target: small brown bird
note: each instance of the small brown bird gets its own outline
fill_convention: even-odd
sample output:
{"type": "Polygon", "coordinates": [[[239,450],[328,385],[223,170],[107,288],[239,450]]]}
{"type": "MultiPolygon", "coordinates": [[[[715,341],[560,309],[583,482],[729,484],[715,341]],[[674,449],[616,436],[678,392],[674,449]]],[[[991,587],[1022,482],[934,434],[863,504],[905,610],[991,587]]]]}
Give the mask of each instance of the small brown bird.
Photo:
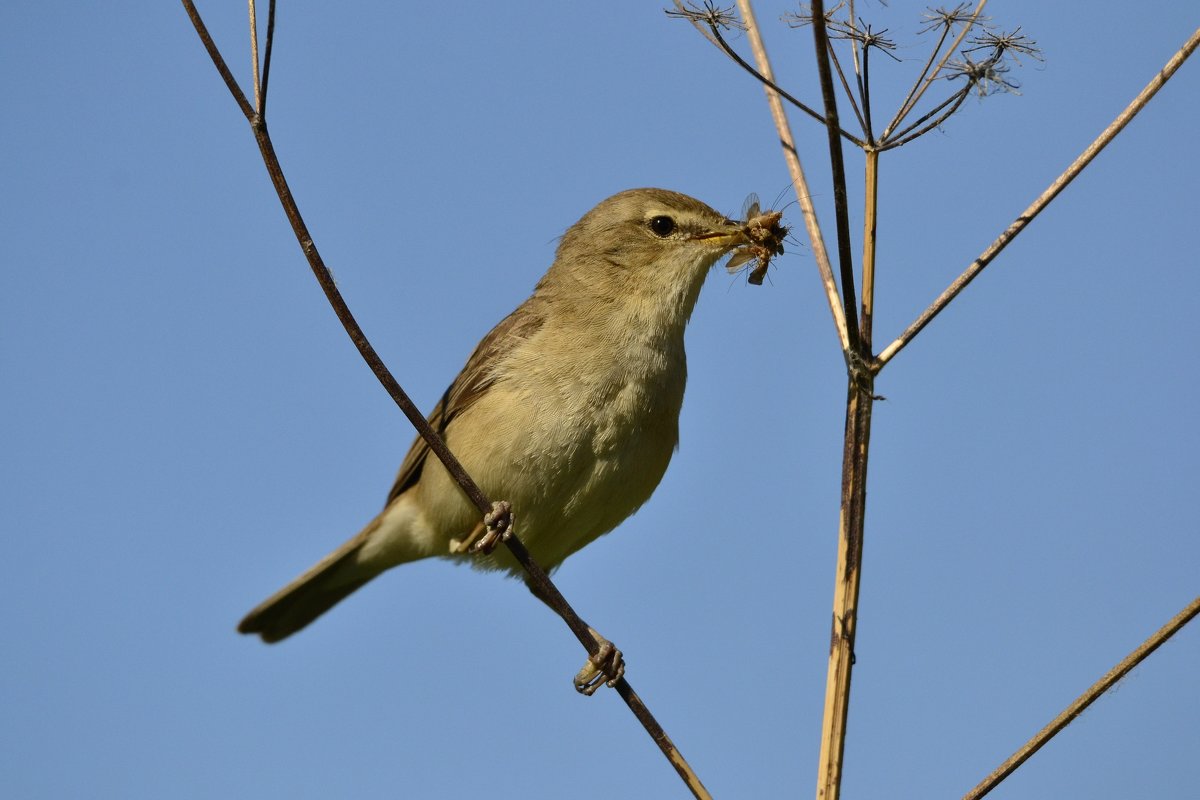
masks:
{"type": "MultiPolygon", "coordinates": [[[[663,475],[678,442],[678,422],[686,378],[684,331],[709,268],[735,247],[751,244],[745,223],[730,220],[690,196],[659,189],[633,189],[604,200],[569,229],[561,239],[554,262],[529,298],[485,336],[428,418],[486,494],[512,503],[518,535],[538,562],[548,570],[626,519],[650,497],[663,475]]],[[[273,643],[292,635],[382,572],[398,565],[429,557],[464,559],[479,568],[520,572],[504,548],[485,556],[468,552],[466,539],[479,523],[479,514],[419,436],[404,460],[382,511],[355,536],[246,615],[237,630],[273,643]]]]}

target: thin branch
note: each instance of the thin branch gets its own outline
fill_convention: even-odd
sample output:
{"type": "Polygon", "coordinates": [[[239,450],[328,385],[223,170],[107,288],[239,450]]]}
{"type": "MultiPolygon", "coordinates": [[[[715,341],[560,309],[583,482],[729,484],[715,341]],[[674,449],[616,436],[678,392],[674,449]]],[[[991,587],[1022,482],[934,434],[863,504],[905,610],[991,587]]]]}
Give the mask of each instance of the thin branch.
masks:
{"type": "Polygon", "coordinates": [[[829,43],[822,0],[813,0],[813,29],[819,81],[824,105],[833,189],[842,303],[847,322],[851,351],[861,355],[857,317],[857,299],[851,251],[846,178],[839,129],[837,103],[828,56],[829,43]]]}
{"type": "MultiPolygon", "coordinates": [[[[827,123],[825,118],[776,84],[772,79],[761,73],[741,57],[728,43],[720,33],[719,29],[713,26],[711,30],[713,37],[721,49],[733,60],[767,87],[775,91],[784,99],[823,125],[827,123]]],[[[865,146],[864,142],[847,131],[839,127],[840,134],[860,147],[865,146]]]]}
{"type": "Polygon", "coordinates": [[[718,28],[712,25],[711,30],[714,39],[726,55],[766,86],[775,91],[782,97],[801,111],[823,124],[825,120],[820,114],[802,102],[780,87],[771,79],[762,74],[740,56],[728,43],[721,34],[718,28]]]}
{"type": "Polygon", "coordinates": [[[862,73],[859,77],[859,83],[861,95],[861,101],[866,122],[866,130],[865,135],[868,141],[874,142],[874,135],[872,125],[870,94],[869,61],[870,46],[864,46],[862,60],[862,73]]]}
{"type": "MultiPolygon", "coordinates": [[[[854,92],[850,86],[838,59],[833,44],[829,42],[828,52],[841,84],[867,141],[871,141],[871,133],[869,119],[869,109],[866,118],[855,99],[854,92]]],[[[864,96],[862,75],[855,75],[860,94],[864,96]]]]}
{"type": "Polygon", "coordinates": [[[964,796],[963,800],[978,800],[986,795],[1050,740],[1078,717],[1096,700],[1111,688],[1134,668],[1200,613],[1200,597],[1199,596],[1081,695],[978,785],[964,796]]]}
{"type": "Polygon", "coordinates": [[[252,60],[252,83],[255,99],[255,107],[259,114],[262,115],[261,83],[259,69],[259,55],[256,10],[256,0],[248,0],[248,11],[250,34],[250,48],[252,60]]]}
{"type": "MultiPolygon", "coordinates": [[[[852,60],[855,74],[861,86],[863,76],[863,72],[860,66],[858,50],[860,43],[857,38],[851,37],[850,41],[851,43],[852,60]]],[[[858,18],[856,11],[855,0],[848,0],[848,19],[852,22],[858,18]]],[[[867,48],[863,47],[863,53],[865,58],[867,48]]]]}
{"type": "Polygon", "coordinates": [[[767,100],[803,216],[813,255],[828,301],[843,353],[850,353],[850,341],[846,321],[829,257],[808,186],[778,89],[773,85],[773,72],[763,43],[750,0],[738,0],[738,6],[759,71],[772,83],[764,86],[767,100]]]}
{"type": "Polygon", "coordinates": [[[232,95],[239,108],[248,120],[252,120],[256,111],[251,107],[244,94],[221,55],[191,0],[183,0],[185,10],[207,52],[232,95]]]}
{"type": "MultiPolygon", "coordinates": [[[[485,515],[493,511],[493,505],[414,404],[376,352],[349,309],[313,241],[284,176],[263,118],[250,107],[215,46],[191,0],[181,0],[209,54],[250,123],[269,175],[296,237],[317,280],[345,330],[376,377],[474,505],[485,515]]],[[[536,595],[545,600],[564,621],[592,657],[598,653],[599,645],[587,625],[573,609],[542,568],[533,559],[515,532],[509,529],[501,540],[525,571],[536,595]]],[[[616,690],[697,798],[708,799],[710,795],[643,702],[623,676],[615,684],[616,690]]]]}
{"type": "Polygon", "coordinates": [[[865,352],[871,352],[872,346],[875,282],[875,272],[877,233],[879,150],[870,150],[865,153],[864,178],[864,212],[862,280],[861,317],[860,323],[862,344],[865,352]]]}
{"type": "Polygon", "coordinates": [[[1200,44],[1199,27],[1163,68],[1113,121],[1039,197],[1013,221],[1003,233],[894,341],[880,353],[871,366],[876,373],[901,350],[969,284],[1060,192],[1113,140],[1175,73],[1200,44]]]}
{"type": "Polygon", "coordinates": [[[926,77],[924,82],[915,93],[911,93],[905,104],[902,105],[895,118],[881,136],[881,140],[886,140],[892,131],[912,110],[920,100],[927,89],[931,86],[963,40],[979,19],[988,0],[980,0],[970,19],[965,23],[957,38],[947,50],[935,69],[926,77]]]}
{"type": "Polygon", "coordinates": [[[276,4],[276,0],[269,0],[267,31],[266,41],[262,72],[262,79],[260,97],[258,106],[260,115],[265,116],[266,112],[267,96],[273,47],[276,4]]]}
{"type": "Polygon", "coordinates": [[[943,25],[941,35],[936,46],[931,52],[921,72],[913,84],[904,100],[898,108],[895,115],[884,130],[881,141],[886,141],[894,129],[908,112],[910,103],[921,86],[924,79],[937,56],[949,33],[950,29],[949,25],[943,25]]]}
{"type": "Polygon", "coordinates": [[[893,134],[888,143],[890,144],[894,139],[903,138],[950,105],[959,102],[970,94],[973,85],[968,84],[943,100],[942,102],[900,131],[893,134]]]}
{"type": "Polygon", "coordinates": [[[954,114],[970,94],[973,84],[968,84],[903,130],[897,133],[884,145],[880,147],[880,151],[885,151],[899,147],[916,139],[943,124],[948,118],[954,114]],[[909,133],[947,106],[947,110],[930,123],[911,133],[909,133]]]}

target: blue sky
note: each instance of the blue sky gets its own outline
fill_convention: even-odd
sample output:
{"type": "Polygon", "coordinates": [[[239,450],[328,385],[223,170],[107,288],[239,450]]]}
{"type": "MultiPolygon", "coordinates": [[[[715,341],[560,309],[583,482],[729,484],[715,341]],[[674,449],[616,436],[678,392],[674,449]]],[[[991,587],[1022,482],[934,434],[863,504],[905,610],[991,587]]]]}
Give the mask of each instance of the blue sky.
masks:
{"type": "MultiPolygon", "coordinates": [[[[3,281],[0,297],[0,529],[0,619],[6,639],[0,685],[0,782],[7,797],[64,798],[686,796],[675,775],[614,694],[580,699],[568,680],[584,657],[567,630],[516,582],[435,562],[388,573],[291,641],[269,648],[232,630],[246,610],[358,529],[381,505],[413,432],[354,352],[312,279],[277,204],[245,124],[176,3],[149,3],[135,14],[105,5],[7,4],[0,12],[3,281]]],[[[1197,474],[1196,249],[1200,64],[1189,63],[1101,158],[881,375],[872,444],[864,582],[844,787],[849,797],[959,796],[1199,591],[1200,553],[1193,497],[1197,474]]],[[[269,113],[276,146],[313,234],[363,327],[418,405],[429,409],[484,332],[525,297],[551,260],[556,237],[601,198],[634,185],[679,189],[735,214],[747,193],[787,198],[788,180],[760,89],[685,24],[667,19],[655,3],[460,5],[447,12],[400,4],[282,7],[269,113]]],[[[625,650],[631,681],[716,797],[806,796],[813,792],[830,615],[844,395],[843,366],[808,248],[791,247],[762,288],[714,271],[693,318],[681,448],[654,499],[624,525],[565,564],[556,579],[581,614],[625,650]]],[[[1181,45],[1200,20],[1191,5],[996,3],[989,13],[1040,42],[1047,60],[1018,69],[1023,95],[971,100],[944,129],[883,157],[876,339],[888,342],[1100,131],[1181,45]]],[[[1200,787],[1200,631],[1193,624],[998,789],[994,797],[1182,797],[1200,787]]],[[[809,36],[774,21],[788,6],[757,6],[781,82],[816,100],[809,36]]],[[[210,1],[200,6],[238,76],[246,80],[244,8],[210,1]]],[[[823,130],[793,118],[822,220],[832,222],[823,130]]],[[[878,109],[925,54],[915,43],[879,69],[878,109]]],[[[909,44],[917,11],[896,2],[869,17],[909,44]]],[[[861,163],[848,154],[856,198],[861,163]]]]}

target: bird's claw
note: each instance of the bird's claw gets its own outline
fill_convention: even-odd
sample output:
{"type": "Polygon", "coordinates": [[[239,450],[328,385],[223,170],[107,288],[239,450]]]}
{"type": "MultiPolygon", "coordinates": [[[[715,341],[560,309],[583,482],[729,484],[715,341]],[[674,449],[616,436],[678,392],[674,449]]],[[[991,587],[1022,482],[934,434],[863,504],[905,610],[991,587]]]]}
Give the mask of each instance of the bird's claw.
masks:
{"type": "Polygon", "coordinates": [[[484,516],[483,523],[487,530],[470,546],[470,552],[484,555],[488,555],[501,543],[510,538],[513,521],[511,506],[507,501],[495,501],[492,506],[492,510],[484,516]]]}
{"type": "Polygon", "coordinates": [[[586,696],[592,696],[602,684],[612,688],[623,677],[625,666],[622,653],[608,640],[591,630],[598,647],[596,654],[590,655],[588,660],[574,678],[574,685],[577,691],[586,696]]]}

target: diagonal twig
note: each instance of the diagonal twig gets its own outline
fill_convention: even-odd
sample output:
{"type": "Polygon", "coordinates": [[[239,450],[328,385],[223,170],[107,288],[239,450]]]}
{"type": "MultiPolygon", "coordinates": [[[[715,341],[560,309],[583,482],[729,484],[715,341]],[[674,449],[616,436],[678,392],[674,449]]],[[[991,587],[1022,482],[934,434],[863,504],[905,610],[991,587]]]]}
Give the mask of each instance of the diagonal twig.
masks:
{"type": "Polygon", "coordinates": [[[260,115],[265,116],[271,64],[275,22],[276,0],[269,0],[268,11],[267,36],[263,61],[261,87],[259,94],[258,110],[260,115]]]}
{"type": "Polygon", "coordinates": [[[941,125],[956,112],[969,95],[972,87],[969,83],[955,94],[951,95],[936,107],[902,130],[893,134],[885,144],[879,148],[881,152],[896,148],[916,139],[941,125]],[[923,124],[937,115],[933,121],[923,124]]]}
{"type": "MultiPolygon", "coordinates": [[[[345,330],[376,377],[474,505],[485,515],[493,510],[493,505],[414,404],[376,352],[350,311],[311,237],[282,171],[262,114],[249,104],[211,37],[192,0],[181,0],[207,52],[251,126],[269,175],[296,237],[317,280],[345,330]]],[[[591,656],[598,654],[599,646],[587,625],[572,608],[541,566],[535,562],[515,532],[509,530],[503,542],[527,574],[535,595],[543,599],[562,618],[591,656]]],[[[711,797],[698,777],[626,679],[621,676],[613,686],[695,796],[703,800],[711,797]]],[[[267,51],[269,55],[273,34],[273,13],[268,28],[267,51]]],[[[261,103],[264,96],[256,85],[256,101],[261,103]]]]}
{"type": "MultiPolygon", "coordinates": [[[[861,110],[842,68],[834,47],[830,41],[828,48],[829,58],[835,68],[841,85],[867,141],[871,142],[873,137],[869,120],[869,106],[867,105],[863,79],[861,74],[856,74],[856,81],[860,93],[863,97],[863,104],[866,114],[861,110]]],[[[824,122],[823,118],[817,121],[824,122]]],[[[858,67],[856,62],[856,72],[858,67]]]]}
{"type": "Polygon", "coordinates": [[[260,77],[257,14],[256,13],[256,0],[248,0],[248,14],[250,41],[250,51],[252,62],[252,73],[251,80],[255,98],[255,108],[260,115],[262,111],[261,82],[260,77]]]}
{"type": "Polygon", "coordinates": [[[978,800],[986,795],[1050,740],[1078,717],[1096,700],[1111,688],[1128,673],[1200,613],[1200,597],[1196,597],[1180,612],[1081,695],[978,785],[964,796],[963,800],[978,800]]]}
{"type": "Polygon", "coordinates": [[[1113,140],[1175,73],[1200,44],[1200,28],[1198,28],[1155,76],[1129,104],[1050,186],[1021,213],[964,272],[891,343],[874,360],[872,368],[876,373],[901,350],[969,284],[1047,205],[1056,198],[1087,165],[1113,140]]]}

